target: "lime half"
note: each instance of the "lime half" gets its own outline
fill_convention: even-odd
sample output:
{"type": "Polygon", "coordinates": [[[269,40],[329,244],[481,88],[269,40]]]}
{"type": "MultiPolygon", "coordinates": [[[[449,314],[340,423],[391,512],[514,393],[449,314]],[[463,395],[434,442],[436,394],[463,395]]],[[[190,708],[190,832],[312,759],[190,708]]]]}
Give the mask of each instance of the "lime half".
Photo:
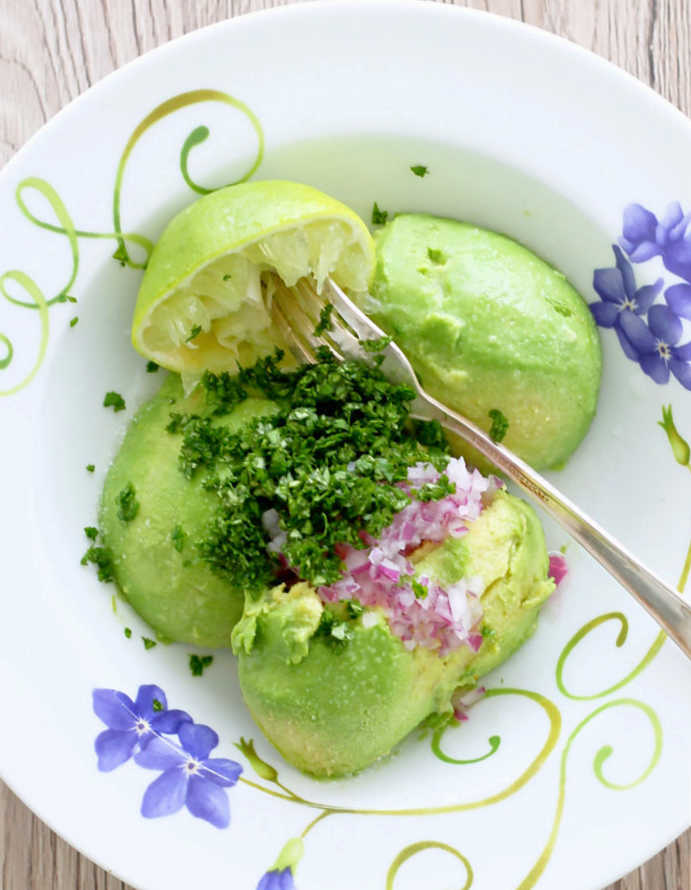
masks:
{"type": "Polygon", "coordinates": [[[235,370],[239,363],[245,367],[280,344],[270,322],[270,300],[277,275],[290,288],[302,278],[311,278],[319,290],[327,275],[353,296],[366,291],[373,273],[375,257],[373,241],[363,221],[345,205],[307,185],[284,181],[257,181],[230,186],[203,197],[173,218],[153,250],[137,299],[132,326],[132,344],[144,356],[169,369],[192,376],[204,370],[235,370]]]}

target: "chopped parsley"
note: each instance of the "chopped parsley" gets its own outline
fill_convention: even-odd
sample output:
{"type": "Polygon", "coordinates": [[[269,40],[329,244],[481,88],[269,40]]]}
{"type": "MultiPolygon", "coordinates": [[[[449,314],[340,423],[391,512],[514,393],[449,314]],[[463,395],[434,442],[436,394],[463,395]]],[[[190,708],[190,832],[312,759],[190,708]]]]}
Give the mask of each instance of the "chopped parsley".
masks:
{"type": "Polygon", "coordinates": [[[373,225],[383,225],[386,223],[388,216],[388,211],[380,209],[375,201],[374,203],[371,216],[371,220],[373,225]]]}
{"type": "Polygon", "coordinates": [[[106,583],[113,581],[114,579],[113,557],[109,549],[101,546],[92,546],[86,552],[81,560],[81,565],[86,565],[92,563],[96,565],[98,570],[97,576],[99,581],[106,583]]]}
{"type": "Polygon", "coordinates": [[[154,698],[152,702],[152,710],[155,712],[160,712],[164,710],[163,705],[159,699],[155,698],[154,698]]]}
{"type": "Polygon", "coordinates": [[[381,337],[368,339],[360,341],[360,346],[367,352],[373,354],[383,351],[392,341],[392,337],[386,335],[381,337]]]}
{"type": "Polygon", "coordinates": [[[202,378],[202,383],[206,397],[206,403],[212,414],[219,416],[228,414],[247,398],[247,392],[239,378],[227,372],[216,375],[206,371],[202,378]]]}
{"type": "Polygon", "coordinates": [[[176,525],[171,534],[171,538],[174,548],[178,552],[182,552],[185,546],[186,534],[180,525],[176,525]]]}
{"type": "Polygon", "coordinates": [[[84,528],[84,532],[87,538],[93,541],[97,538],[99,533],[96,527],[89,526],[84,528]]]}
{"type": "Polygon", "coordinates": [[[423,599],[427,597],[429,591],[427,586],[426,586],[417,580],[413,578],[411,581],[411,586],[416,598],[423,599]]]}
{"type": "Polygon", "coordinates": [[[131,628],[125,626],[124,631],[124,636],[128,639],[132,638],[132,632],[131,628]]]}
{"type": "Polygon", "coordinates": [[[348,600],[346,603],[346,610],[349,617],[355,619],[362,615],[364,611],[363,605],[357,600],[348,600]]]}
{"type": "Polygon", "coordinates": [[[74,316],[70,321],[69,324],[70,328],[72,328],[77,324],[79,320],[78,316],[74,316]]]}
{"type": "Polygon", "coordinates": [[[157,645],[156,641],[146,637],[142,636],[142,640],[145,650],[149,650],[153,648],[157,645]]]}
{"type": "Polygon", "coordinates": [[[213,663],[213,656],[209,655],[201,656],[194,654],[190,654],[189,659],[189,669],[193,676],[202,676],[205,669],[213,663]]]}
{"type": "Polygon", "coordinates": [[[158,372],[159,366],[156,362],[149,360],[146,365],[146,369],[147,373],[153,373],[158,372]]]}
{"type": "Polygon", "coordinates": [[[428,258],[434,263],[440,265],[446,263],[447,257],[441,249],[432,248],[428,247],[427,252],[428,258]]]}
{"type": "Polygon", "coordinates": [[[130,481],[123,490],[121,490],[116,499],[118,510],[117,514],[119,519],[125,522],[129,522],[135,519],[140,509],[140,505],[136,498],[136,493],[133,485],[130,481]]]}
{"type": "MultiPolygon", "coordinates": [[[[211,518],[204,538],[196,545],[201,556],[221,576],[242,579],[253,594],[274,583],[280,568],[277,558],[266,550],[270,539],[261,522],[263,512],[275,508],[287,537],[282,553],[301,578],[315,585],[327,585],[341,578],[342,564],[335,545],[346,543],[363,548],[363,532],[376,537],[412,499],[398,484],[407,478],[408,467],[419,461],[430,461],[439,469],[445,468],[447,444],[437,422],[412,423],[408,415],[415,393],[407,386],[390,382],[379,369],[351,359],[339,364],[324,347],[314,365],[304,365],[289,373],[279,368],[281,353],[263,359],[234,378],[205,374],[201,382],[209,400],[205,414],[173,414],[167,431],[181,436],[179,468],[189,480],[198,476],[204,488],[218,497],[218,508],[211,518]],[[257,418],[236,430],[214,423],[213,415],[226,405],[225,392],[233,403],[237,386],[276,401],[276,413],[257,418]]],[[[442,480],[420,489],[425,500],[435,500],[449,492],[442,480]]]]}
{"type": "Polygon", "coordinates": [[[429,173],[428,167],[424,165],[414,165],[409,168],[413,174],[421,178],[425,176],[429,173]]]}
{"type": "Polygon", "coordinates": [[[321,615],[320,622],[315,633],[315,638],[321,638],[331,648],[336,652],[341,652],[352,638],[353,634],[352,630],[348,627],[348,622],[339,620],[330,609],[325,608],[321,615]]]}
{"type": "Polygon", "coordinates": [[[223,281],[227,281],[231,279],[232,277],[231,273],[227,273],[223,275],[222,278],[223,281]]]}
{"type": "Polygon", "coordinates": [[[202,329],[201,325],[195,325],[191,330],[188,336],[184,342],[189,342],[193,340],[201,333],[202,329]]]}
{"type": "Polygon", "coordinates": [[[86,467],[87,472],[92,473],[95,471],[95,465],[93,464],[87,464],[86,467]]]}
{"type": "Polygon", "coordinates": [[[490,640],[496,637],[496,631],[492,628],[487,625],[483,624],[480,630],[481,635],[484,639],[488,639],[490,640]]]}
{"type": "Polygon", "coordinates": [[[103,405],[105,407],[113,407],[114,411],[116,412],[126,409],[126,404],[124,398],[118,393],[114,391],[110,391],[105,394],[103,405]]]}
{"type": "Polygon", "coordinates": [[[331,315],[334,309],[333,304],[328,303],[321,309],[319,321],[314,329],[314,336],[320,336],[324,333],[333,329],[333,326],[331,320],[331,315]]]}
{"type": "Polygon", "coordinates": [[[496,443],[500,443],[505,437],[509,427],[509,422],[503,413],[498,409],[492,409],[487,413],[491,420],[491,426],[489,432],[490,438],[496,443]]]}

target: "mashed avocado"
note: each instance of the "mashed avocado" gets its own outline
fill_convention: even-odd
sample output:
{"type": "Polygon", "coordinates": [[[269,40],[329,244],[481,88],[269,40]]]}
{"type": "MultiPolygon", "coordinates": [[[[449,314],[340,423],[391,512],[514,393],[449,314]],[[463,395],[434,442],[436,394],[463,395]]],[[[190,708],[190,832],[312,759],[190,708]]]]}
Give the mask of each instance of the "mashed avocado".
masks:
{"type": "Polygon", "coordinates": [[[486,588],[482,597],[484,642],[477,653],[465,645],[442,658],[431,650],[418,647],[410,652],[390,630],[382,612],[366,610],[354,619],[341,612],[345,643],[320,631],[323,606],[315,591],[304,583],[287,590],[282,585],[267,592],[260,602],[249,602],[243,617],[233,632],[233,647],[239,657],[239,678],[245,700],[257,723],[284,757],[303,771],[323,777],[355,773],[387,753],[430,713],[450,711],[451,694],[460,685],[474,686],[480,677],[505,660],[534,631],[540,606],[553,590],[543,532],[534,511],[524,502],[501,491],[470,528],[460,548],[456,539],[450,539],[425,555],[415,568],[444,583],[452,583],[469,573],[482,575],[486,588]]]}
{"type": "Polygon", "coordinates": [[[461,222],[420,214],[402,214],[382,228],[377,237],[377,267],[368,311],[406,352],[427,391],[489,431],[495,416],[508,420],[504,444],[537,468],[562,466],[584,437],[595,413],[601,373],[600,341],[587,304],[562,275],[526,248],[507,237],[461,222]]]}

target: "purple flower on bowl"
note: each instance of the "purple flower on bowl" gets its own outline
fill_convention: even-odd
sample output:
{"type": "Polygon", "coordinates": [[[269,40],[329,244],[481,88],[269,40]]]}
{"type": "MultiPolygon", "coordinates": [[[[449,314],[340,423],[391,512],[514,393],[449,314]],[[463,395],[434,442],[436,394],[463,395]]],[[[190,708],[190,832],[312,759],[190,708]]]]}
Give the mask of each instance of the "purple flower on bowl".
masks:
{"type": "Polygon", "coordinates": [[[219,737],[210,727],[185,721],[179,728],[178,735],[180,746],[168,739],[156,736],[140,751],[135,756],[135,762],[144,768],[162,770],[161,775],[150,784],[144,795],[141,808],[142,815],[149,819],[170,815],[186,806],[191,814],[206,821],[219,828],[226,828],[230,823],[230,809],[225,789],[236,784],[242,769],[241,765],[230,759],[209,757],[210,752],[218,745],[219,737]]]}
{"type": "Polygon", "coordinates": [[[258,884],[256,890],[296,890],[296,886],[293,879],[292,869],[287,867],[280,870],[272,869],[263,875],[258,884]]]}
{"type": "Polygon", "coordinates": [[[621,334],[620,341],[628,356],[639,363],[642,370],[658,384],[664,384],[668,382],[671,372],[685,388],[691,389],[691,344],[677,345],[682,335],[682,322],[668,306],[659,304],[651,307],[648,312],[648,324],[628,309],[621,313],[619,322],[621,334]]]}
{"type": "Polygon", "coordinates": [[[684,215],[679,202],[671,202],[660,220],[650,211],[641,205],[635,203],[628,206],[624,212],[622,237],[618,241],[634,263],[644,262],[660,254],[666,269],[691,282],[691,214],[684,215]]]}
{"type": "Polygon", "coordinates": [[[141,685],[134,702],[124,693],[111,689],[97,689],[93,691],[93,711],[109,728],[100,733],[95,741],[95,750],[98,756],[98,768],[102,771],[110,771],[128,761],[136,750],[142,750],[159,733],[176,733],[183,723],[192,722],[192,718],[183,710],[168,710],[166,695],[160,687],[153,685],[141,685]]]}
{"type": "MultiPolygon", "coordinates": [[[[653,304],[663,285],[663,279],[659,279],[652,285],[645,285],[637,289],[633,269],[618,246],[613,245],[616,267],[595,269],[593,280],[593,286],[601,301],[589,304],[597,325],[602,327],[615,329],[620,338],[620,318],[622,313],[628,311],[638,316],[644,315],[653,304]]],[[[628,354],[626,345],[622,343],[624,350],[628,354]]]]}

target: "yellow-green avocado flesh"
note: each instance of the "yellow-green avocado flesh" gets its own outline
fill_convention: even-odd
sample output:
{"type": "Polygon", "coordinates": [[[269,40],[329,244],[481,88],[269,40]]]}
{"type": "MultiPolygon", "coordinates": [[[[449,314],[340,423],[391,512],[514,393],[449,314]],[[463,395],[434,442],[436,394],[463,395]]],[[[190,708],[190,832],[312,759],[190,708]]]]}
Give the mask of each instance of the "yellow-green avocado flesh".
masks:
{"type": "Polygon", "coordinates": [[[428,391],[487,430],[491,427],[490,410],[499,409],[510,422],[504,444],[536,468],[562,466],[584,437],[595,413],[601,374],[601,346],[588,305],[564,276],[523,246],[505,236],[457,221],[423,214],[401,214],[381,229],[376,237],[377,263],[371,302],[364,307],[404,350],[428,391]]]}
{"type": "Polygon", "coordinates": [[[233,647],[239,657],[239,679],[245,700],[258,725],[285,758],[303,771],[322,778],[353,774],[385,755],[429,714],[450,712],[452,692],[459,686],[471,686],[515,651],[535,629],[539,608],[555,587],[548,575],[548,558],[542,528],[532,508],[502,490],[471,526],[460,547],[452,538],[428,554],[417,564],[417,571],[450,585],[465,575],[480,575],[487,586],[482,597],[484,642],[477,654],[465,645],[443,657],[420,646],[411,652],[391,633],[383,613],[369,610],[352,622],[352,639],[337,650],[317,634],[323,607],[315,591],[304,582],[287,591],[281,584],[255,602],[249,600],[243,617],[233,632],[233,647]]]}
{"type": "MultiPolygon", "coordinates": [[[[99,521],[104,544],[112,552],[115,579],[122,594],[162,640],[186,642],[209,647],[229,646],[231,630],[242,614],[244,598],[241,583],[236,587],[212,571],[199,554],[198,546],[218,506],[217,496],[203,489],[200,478],[187,479],[177,466],[181,438],[166,431],[171,412],[204,414],[206,410],[201,386],[185,399],[179,376],[170,374],[154,398],[142,407],[131,423],[121,447],[109,470],[103,490],[99,521]],[[135,518],[127,523],[118,516],[118,494],[131,483],[140,506],[135,518]],[[173,535],[177,528],[182,535],[175,549],[173,535]]],[[[257,416],[271,414],[277,409],[273,402],[250,397],[227,415],[217,419],[217,423],[235,430],[257,416]]]]}

